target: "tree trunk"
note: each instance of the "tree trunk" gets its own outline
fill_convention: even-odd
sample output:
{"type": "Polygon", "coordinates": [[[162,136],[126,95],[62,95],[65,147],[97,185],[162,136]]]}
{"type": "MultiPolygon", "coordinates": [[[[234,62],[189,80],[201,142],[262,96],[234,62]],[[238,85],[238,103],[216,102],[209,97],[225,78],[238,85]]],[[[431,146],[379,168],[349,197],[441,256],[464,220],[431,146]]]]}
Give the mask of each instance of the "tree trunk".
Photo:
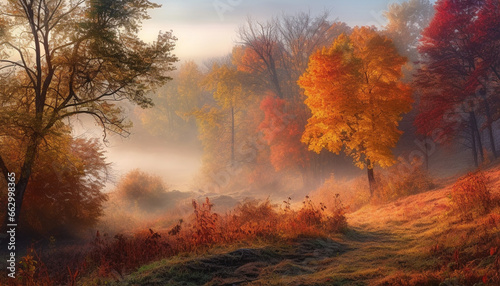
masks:
{"type": "Polygon", "coordinates": [[[370,193],[370,197],[373,197],[373,195],[375,191],[376,186],[375,185],[375,180],[373,167],[370,166],[370,160],[367,160],[367,172],[369,184],[370,193]]]}
{"type": "Polygon", "coordinates": [[[496,160],[498,157],[498,155],[496,149],[495,140],[492,127],[493,121],[493,119],[491,113],[490,107],[487,100],[486,96],[483,96],[484,101],[485,105],[485,110],[487,121],[487,126],[491,149],[494,157],[496,160]]]}
{"type": "Polygon", "coordinates": [[[22,204],[25,192],[28,184],[29,178],[30,177],[21,177],[17,183],[16,182],[15,195],[15,222],[9,222],[12,223],[18,224],[20,219],[22,204]]]}
{"type": "Polygon", "coordinates": [[[496,149],[494,133],[493,132],[492,125],[492,121],[488,126],[488,133],[490,140],[490,144],[493,155],[496,160],[498,158],[498,154],[496,149]]]}
{"type": "Polygon", "coordinates": [[[483,148],[481,136],[479,129],[477,125],[477,120],[474,111],[472,111],[471,113],[470,111],[471,121],[472,126],[473,124],[474,132],[475,136],[476,134],[477,142],[477,148],[479,152],[481,157],[481,161],[484,162],[485,158],[484,150],[483,148]]]}
{"type": "Polygon", "coordinates": [[[30,176],[31,176],[32,168],[36,155],[40,139],[35,133],[32,137],[28,145],[24,162],[21,168],[21,173],[19,174],[19,178],[16,183],[15,192],[15,204],[14,221],[8,220],[11,218],[6,214],[5,221],[5,228],[9,224],[19,224],[23,200],[30,176]]]}
{"type": "Polygon", "coordinates": [[[277,96],[282,99],[284,99],[284,96],[282,91],[281,88],[278,76],[274,59],[271,54],[270,56],[269,54],[269,66],[268,64],[270,75],[271,73],[271,79],[276,90],[277,96]]]}
{"type": "Polygon", "coordinates": [[[470,113],[469,123],[470,127],[471,139],[472,147],[471,147],[475,165],[476,169],[479,166],[478,161],[477,151],[476,142],[475,128],[474,127],[472,113],[470,113]]]}
{"type": "Polygon", "coordinates": [[[235,129],[234,108],[235,107],[231,106],[231,166],[234,166],[235,160],[235,129]]]}

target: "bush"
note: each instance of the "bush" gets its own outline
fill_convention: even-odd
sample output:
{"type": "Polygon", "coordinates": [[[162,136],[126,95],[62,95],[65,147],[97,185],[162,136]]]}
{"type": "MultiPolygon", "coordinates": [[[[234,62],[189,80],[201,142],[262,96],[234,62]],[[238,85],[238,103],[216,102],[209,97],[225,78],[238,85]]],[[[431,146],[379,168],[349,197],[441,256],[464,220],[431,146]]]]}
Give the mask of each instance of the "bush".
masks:
{"type": "Polygon", "coordinates": [[[125,175],[121,180],[116,188],[115,192],[116,192],[118,199],[128,204],[128,208],[136,209],[140,211],[144,211],[150,213],[160,211],[162,210],[168,202],[167,189],[159,176],[150,175],[138,169],[134,169],[125,175]]]}
{"type": "Polygon", "coordinates": [[[195,200],[191,201],[194,209],[195,219],[193,226],[194,228],[194,233],[193,237],[194,241],[193,244],[210,244],[218,241],[218,232],[217,228],[219,219],[219,215],[217,213],[213,213],[212,210],[213,205],[207,197],[204,203],[200,204],[195,200]]]}
{"type": "Polygon", "coordinates": [[[378,174],[377,183],[377,188],[374,195],[373,201],[376,203],[388,202],[393,201],[399,198],[416,194],[429,190],[435,187],[435,186],[427,171],[423,170],[420,166],[405,166],[401,164],[397,164],[389,169],[378,174]]]}
{"type": "MultiPolygon", "coordinates": [[[[275,206],[268,200],[263,201],[255,200],[247,200],[236,207],[234,215],[231,216],[230,223],[233,228],[233,233],[240,234],[249,237],[260,237],[273,236],[275,235],[278,223],[278,214],[274,208],[275,206]]],[[[228,234],[232,232],[229,230],[228,234]]]]}
{"type": "Polygon", "coordinates": [[[307,195],[306,196],[302,207],[298,212],[297,217],[298,221],[305,227],[310,226],[320,226],[324,218],[324,210],[326,209],[322,203],[318,209],[307,195]]]}
{"type": "MultiPolygon", "coordinates": [[[[298,235],[308,234],[335,233],[342,232],[347,226],[347,221],[345,215],[346,209],[341,202],[339,194],[335,194],[332,199],[327,200],[330,202],[329,207],[320,201],[319,207],[311,200],[309,196],[306,196],[301,209],[296,212],[296,219],[297,225],[292,229],[287,231],[298,235]]],[[[287,226],[294,225],[291,223],[287,223],[287,226]]],[[[288,213],[294,214],[293,211],[288,213]]]]}
{"type": "Polygon", "coordinates": [[[331,215],[326,217],[326,227],[328,231],[333,232],[340,232],[344,231],[347,227],[347,220],[345,216],[346,210],[346,209],[343,205],[340,199],[340,195],[336,193],[333,202],[333,208],[331,208],[331,215]]]}
{"type": "Polygon", "coordinates": [[[346,207],[342,207],[343,211],[355,211],[359,209],[363,206],[369,203],[370,199],[368,182],[365,176],[356,178],[349,181],[341,180],[336,180],[332,174],[329,179],[326,180],[322,186],[310,194],[311,197],[314,202],[323,202],[328,210],[336,210],[339,206],[337,205],[341,197],[343,202],[345,202],[346,207]]]}
{"type": "MultiPolygon", "coordinates": [[[[97,224],[103,213],[103,205],[109,197],[102,191],[108,178],[109,165],[106,161],[105,155],[101,145],[97,139],[88,139],[74,138],[68,134],[63,134],[59,136],[48,136],[40,148],[40,153],[35,161],[30,179],[22,202],[23,206],[20,219],[20,232],[26,237],[34,238],[56,236],[78,236],[97,224]]],[[[0,144],[0,151],[9,155],[7,164],[14,164],[10,162],[19,152],[22,142],[11,141],[0,144]]],[[[3,219],[6,214],[7,206],[7,192],[1,192],[0,197],[0,218],[3,219]]],[[[0,189],[6,190],[6,183],[3,177],[0,181],[0,189]]],[[[19,174],[19,170],[12,170],[19,174]]]]}
{"type": "Polygon", "coordinates": [[[453,185],[451,194],[452,198],[453,209],[458,212],[462,219],[468,220],[472,220],[475,214],[482,215],[489,213],[492,206],[492,201],[487,179],[482,172],[478,171],[473,173],[470,173],[458,179],[456,183],[453,185]]]}

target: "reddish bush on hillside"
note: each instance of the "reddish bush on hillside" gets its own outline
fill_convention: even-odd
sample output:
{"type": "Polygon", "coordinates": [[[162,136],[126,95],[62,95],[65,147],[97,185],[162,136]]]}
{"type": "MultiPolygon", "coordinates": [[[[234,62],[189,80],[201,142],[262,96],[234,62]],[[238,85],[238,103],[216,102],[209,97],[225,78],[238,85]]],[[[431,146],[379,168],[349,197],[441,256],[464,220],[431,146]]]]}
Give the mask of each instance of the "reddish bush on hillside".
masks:
{"type": "Polygon", "coordinates": [[[475,215],[483,215],[489,213],[492,205],[491,193],[488,184],[488,180],[481,171],[478,171],[473,173],[469,173],[463,177],[459,178],[452,188],[452,193],[451,193],[454,210],[459,213],[463,220],[472,220],[475,215]]]}

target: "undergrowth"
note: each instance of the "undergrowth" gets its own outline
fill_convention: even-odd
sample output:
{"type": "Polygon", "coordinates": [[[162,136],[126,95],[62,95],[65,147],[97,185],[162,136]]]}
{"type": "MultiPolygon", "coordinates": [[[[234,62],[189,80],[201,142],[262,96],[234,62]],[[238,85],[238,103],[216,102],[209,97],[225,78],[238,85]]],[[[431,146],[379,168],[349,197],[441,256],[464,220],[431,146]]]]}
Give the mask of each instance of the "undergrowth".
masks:
{"type": "Polygon", "coordinates": [[[488,214],[492,207],[492,201],[491,192],[489,188],[487,179],[483,173],[479,171],[473,173],[469,173],[461,178],[453,185],[451,194],[452,200],[452,205],[455,212],[459,213],[460,217],[465,220],[472,220],[474,216],[483,215],[488,214]]]}
{"type": "Polygon", "coordinates": [[[389,169],[377,173],[378,176],[376,186],[376,190],[371,202],[376,204],[394,201],[400,198],[431,190],[435,185],[432,180],[427,171],[423,170],[420,165],[414,165],[406,166],[402,164],[397,164],[389,169]]]}
{"type": "Polygon", "coordinates": [[[28,254],[22,258],[18,279],[8,281],[8,285],[35,285],[40,286],[63,285],[98,285],[104,285],[110,280],[120,280],[125,275],[147,263],[183,253],[200,253],[214,246],[244,241],[287,241],[299,237],[325,237],[330,233],[341,232],[348,226],[344,215],[345,210],[337,194],[333,199],[335,207],[328,210],[323,203],[318,206],[306,197],[301,208],[297,210],[291,208],[290,200],[284,201],[281,206],[275,205],[268,201],[248,200],[241,203],[231,212],[223,215],[213,212],[213,205],[207,197],[204,202],[192,201],[193,213],[186,223],[182,220],[168,229],[161,231],[149,229],[130,235],[118,234],[111,236],[97,231],[92,241],[81,248],[89,250],[83,251],[75,246],[75,253],[80,252],[72,260],[63,262],[66,266],[61,269],[62,254],[38,255],[34,248],[30,248],[28,254]]]}
{"type": "Polygon", "coordinates": [[[439,272],[445,280],[446,285],[500,285],[500,215],[499,198],[492,195],[488,178],[482,171],[475,171],[460,178],[452,185],[450,196],[452,210],[448,217],[449,227],[437,239],[437,243],[430,248],[430,255],[436,257],[441,262],[439,272]]]}

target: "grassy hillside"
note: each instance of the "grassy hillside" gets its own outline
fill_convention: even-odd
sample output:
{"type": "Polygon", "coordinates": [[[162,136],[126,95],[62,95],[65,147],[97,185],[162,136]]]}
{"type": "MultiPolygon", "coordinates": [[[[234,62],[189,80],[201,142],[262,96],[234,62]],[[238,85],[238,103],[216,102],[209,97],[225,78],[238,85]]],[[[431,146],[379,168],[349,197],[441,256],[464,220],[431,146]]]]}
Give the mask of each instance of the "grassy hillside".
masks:
{"type": "MultiPolygon", "coordinates": [[[[193,214],[164,229],[145,229],[123,234],[109,235],[98,232],[91,241],[76,243],[51,241],[48,247],[37,249],[29,248],[27,254],[21,258],[16,280],[1,280],[0,285],[34,285],[38,286],[69,285],[93,286],[98,285],[324,285],[500,285],[500,165],[481,172],[471,173],[460,178],[452,178],[437,183],[433,190],[415,194],[416,186],[432,186],[413,173],[387,176],[381,189],[387,191],[389,201],[382,202],[384,197],[373,198],[370,204],[358,204],[355,211],[348,213],[340,200],[343,195],[335,195],[339,190],[348,188],[350,184],[336,184],[333,179],[322,187],[318,195],[325,203],[315,202],[309,196],[297,207],[292,206],[291,199],[276,205],[268,201],[248,200],[241,203],[232,211],[222,215],[214,212],[212,203],[208,198],[203,202],[193,201],[193,214]],[[413,191],[404,190],[405,186],[413,186],[413,191]],[[395,195],[404,197],[395,200],[389,199],[395,195]]],[[[360,189],[351,190],[354,195],[350,202],[363,201],[366,197],[356,197],[360,189]]]]}
{"type": "Polygon", "coordinates": [[[489,188],[494,199],[487,213],[474,213],[471,218],[464,218],[456,207],[452,186],[455,180],[450,180],[434,190],[400,199],[383,205],[369,205],[347,215],[349,228],[344,234],[295,238],[274,243],[238,243],[223,247],[219,246],[199,255],[192,253],[174,257],[143,266],[135,272],[124,277],[118,276],[113,285],[500,285],[499,269],[500,265],[500,208],[497,202],[500,195],[500,166],[483,172],[489,179],[489,188]]]}

